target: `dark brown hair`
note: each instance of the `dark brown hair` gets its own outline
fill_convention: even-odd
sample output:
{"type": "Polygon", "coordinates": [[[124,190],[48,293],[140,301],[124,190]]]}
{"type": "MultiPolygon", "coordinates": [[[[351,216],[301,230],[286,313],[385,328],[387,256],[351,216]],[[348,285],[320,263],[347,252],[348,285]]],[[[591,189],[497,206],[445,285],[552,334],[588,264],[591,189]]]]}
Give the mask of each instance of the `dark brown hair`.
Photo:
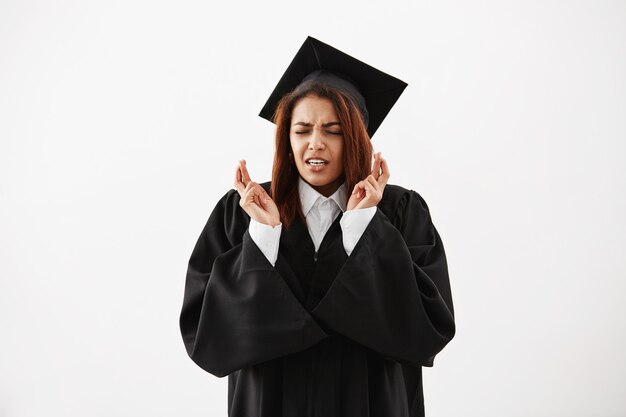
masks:
{"type": "Polygon", "coordinates": [[[335,88],[327,85],[312,83],[303,88],[297,88],[283,97],[279,102],[273,117],[276,127],[275,151],[272,174],[271,195],[279,210],[282,223],[287,229],[297,216],[304,221],[304,216],[301,209],[298,188],[299,173],[291,155],[290,134],[290,128],[293,109],[300,100],[307,96],[313,95],[328,99],[332,102],[340,123],[344,142],[343,163],[343,174],[349,196],[357,183],[367,177],[371,172],[372,145],[359,108],[350,96],[335,88]]]}

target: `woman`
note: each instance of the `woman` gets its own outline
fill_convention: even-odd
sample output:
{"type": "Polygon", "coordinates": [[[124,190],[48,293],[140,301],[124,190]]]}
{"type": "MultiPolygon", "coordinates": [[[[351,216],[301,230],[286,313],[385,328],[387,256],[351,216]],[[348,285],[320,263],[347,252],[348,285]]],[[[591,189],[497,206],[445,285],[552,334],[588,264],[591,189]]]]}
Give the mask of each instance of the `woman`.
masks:
{"type": "Polygon", "coordinates": [[[183,306],[180,321],[182,334],[189,356],[202,368],[219,377],[229,375],[228,410],[230,417],[318,416],[322,417],[417,416],[424,415],[421,366],[432,366],[434,357],[453,337],[455,330],[453,310],[444,249],[425,202],[418,193],[387,183],[390,174],[386,160],[377,152],[372,165],[369,123],[373,117],[355,84],[346,87],[347,76],[323,70],[324,76],[307,77],[277,103],[273,119],[276,124],[276,149],[271,183],[258,184],[251,180],[244,161],[239,162],[235,174],[235,190],[228,191],[216,206],[200,236],[189,261],[183,306]]]}

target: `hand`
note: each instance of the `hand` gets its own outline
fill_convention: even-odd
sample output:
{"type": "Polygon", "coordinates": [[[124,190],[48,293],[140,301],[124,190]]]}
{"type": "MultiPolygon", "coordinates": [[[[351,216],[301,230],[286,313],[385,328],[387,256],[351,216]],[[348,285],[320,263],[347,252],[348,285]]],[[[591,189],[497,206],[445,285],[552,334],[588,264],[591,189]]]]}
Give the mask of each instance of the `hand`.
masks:
{"type": "Polygon", "coordinates": [[[382,198],[384,190],[390,175],[386,160],[382,158],[381,153],[379,152],[374,155],[372,172],[367,178],[356,184],[350,197],[347,206],[347,210],[360,209],[376,206],[382,198]]]}
{"type": "Polygon", "coordinates": [[[258,222],[275,227],[281,223],[279,211],[275,203],[269,196],[263,187],[251,180],[247,170],[245,160],[241,160],[238,164],[235,173],[234,187],[238,192],[240,196],[240,205],[243,209],[250,217],[258,222]]]}

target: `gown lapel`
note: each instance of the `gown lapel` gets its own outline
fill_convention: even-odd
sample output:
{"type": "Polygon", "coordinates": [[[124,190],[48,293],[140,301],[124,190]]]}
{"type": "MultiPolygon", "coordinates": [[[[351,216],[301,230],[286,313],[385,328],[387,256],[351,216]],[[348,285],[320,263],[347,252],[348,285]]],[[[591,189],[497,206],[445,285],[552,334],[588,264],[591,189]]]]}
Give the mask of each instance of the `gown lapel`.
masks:
{"type": "Polygon", "coordinates": [[[329,288],[347,258],[343,245],[340,221],[343,213],[340,212],[338,216],[333,222],[324,237],[316,256],[313,242],[306,226],[300,219],[296,219],[289,228],[283,231],[280,238],[279,254],[275,267],[285,280],[301,303],[310,311],[317,305],[329,288]]]}

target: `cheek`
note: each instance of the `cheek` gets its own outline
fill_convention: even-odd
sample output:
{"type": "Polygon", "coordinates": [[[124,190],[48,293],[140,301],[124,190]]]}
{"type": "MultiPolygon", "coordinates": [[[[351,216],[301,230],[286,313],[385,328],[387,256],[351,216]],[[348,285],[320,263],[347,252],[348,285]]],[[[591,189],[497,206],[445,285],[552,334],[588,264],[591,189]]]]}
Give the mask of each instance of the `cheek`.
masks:
{"type": "Polygon", "coordinates": [[[298,143],[291,142],[290,145],[290,150],[292,154],[292,159],[297,166],[301,166],[302,152],[302,147],[297,144],[298,143]]]}
{"type": "Polygon", "coordinates": [[[344,147],[342,142],[338,144],[337,144],[334,150],[334,152],[335,156],[339,159],[342,159],[343,157],[344,147]]]}
{"type": "Polygon", "coordinates": [[[290,149],[291,151],[294,155],[301,151],[300,147],[301,148],[296,141],[294,141],[290,139],[290,149]]]}

